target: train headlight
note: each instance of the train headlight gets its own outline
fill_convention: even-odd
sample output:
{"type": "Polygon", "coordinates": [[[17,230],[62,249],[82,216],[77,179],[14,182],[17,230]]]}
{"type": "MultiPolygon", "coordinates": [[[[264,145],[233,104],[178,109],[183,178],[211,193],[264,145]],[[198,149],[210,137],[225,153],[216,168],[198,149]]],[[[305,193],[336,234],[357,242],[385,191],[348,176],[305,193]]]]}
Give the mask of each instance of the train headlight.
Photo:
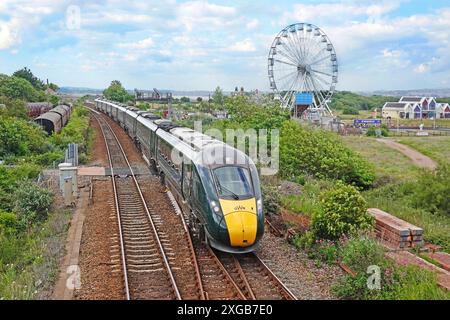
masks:
{"type": "Polygon", "coordinates": [[[212,202],[210,203],[212,208],[215,213],[220,214],[221,212],[219,205],[214,201],[210,201],[212,202]]]}
{"type": "Polygon", "coordinates": [[[263,208],[262,199],[258,199],[257,202],[257,212],[260,216],[263,212],[263,208]]]}

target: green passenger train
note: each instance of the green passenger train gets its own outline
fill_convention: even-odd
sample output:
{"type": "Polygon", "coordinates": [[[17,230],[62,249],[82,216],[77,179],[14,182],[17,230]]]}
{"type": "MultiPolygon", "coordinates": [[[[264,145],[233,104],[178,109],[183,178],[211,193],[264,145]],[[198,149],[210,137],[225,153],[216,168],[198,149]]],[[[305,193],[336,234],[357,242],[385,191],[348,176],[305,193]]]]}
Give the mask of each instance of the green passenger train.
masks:
{"type": "Polygon", "coordinates": [[[264,216],[258,172],[254,162],[244,153],[222,142],[194,130],[178,126],[169,121],[138,109],[104,99],[96,99],[95,103],[98,110],[106,114],[122,127],[134,141],[151,167],[156,171],[172,193],[185,215],[189,226],[196,236],[218,250],[234,253],[244,253],[253,251],[262,237],[264,230],[264,216]]]}

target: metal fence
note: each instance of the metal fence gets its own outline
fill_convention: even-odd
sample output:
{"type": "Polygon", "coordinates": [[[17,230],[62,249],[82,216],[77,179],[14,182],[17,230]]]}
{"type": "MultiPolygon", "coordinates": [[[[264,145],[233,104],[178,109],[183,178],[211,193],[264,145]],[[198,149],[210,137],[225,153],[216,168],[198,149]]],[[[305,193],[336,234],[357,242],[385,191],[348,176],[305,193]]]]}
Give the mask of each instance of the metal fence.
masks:
{"type": "MultiPolygon", "coordinates": [[[[389,134],[389,136],[411,136],[424,137],[420,135],[417,135],[418,131],[419,130],[410,131],[400,130],[396,130],[390,129],[389,134]]],[[[428,136],[450,136],[450,131],[438,130],[425,130],[426,133],[428,133],[428,136]]]]}
{"type": "Polygon", "coordinates": [[[66,148],[65,157],[65,163],[69,163],[73,165],[71,166],[78,166],[78,145],[76,144],[69,144],[67,150],[66,148]]]}

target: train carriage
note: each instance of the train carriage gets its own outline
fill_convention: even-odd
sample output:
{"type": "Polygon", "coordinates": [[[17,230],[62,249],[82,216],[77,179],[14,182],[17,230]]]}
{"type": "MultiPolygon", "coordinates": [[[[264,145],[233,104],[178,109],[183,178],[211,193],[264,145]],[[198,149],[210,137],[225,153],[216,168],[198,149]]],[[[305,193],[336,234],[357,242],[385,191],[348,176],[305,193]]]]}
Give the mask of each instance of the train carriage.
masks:
{"type": "Polygon", "coordinates": [[[135,133],[136,127],[136,119],[138,116],[136,112],[140,109],[130,107],[125,111],[124,120],[125,125],[124,126],[125,131],[129,134],[132,139],[134,140],[136,136],[136,131],[135,133]]]}
{"type": "Polygon", "coordinates": [[[63,126],[62,121],[62,117],[59,113],[51,112],[46,112],[35,119],[34,121],[39,125],[50,135],[55,132],[55,133],[59,133],[61,130],[63,126]]]}
{"type": "Polygon", "coordinates": [[[117,115],[117,121],[119,125],[123,128],[124,128],[124,123],[125,117],[126,107],[120,107],[122,108],[118,108],[117,115]]]}
{"type": "MultiPolygon", "coordinates": [[[[137,144],[148,161],[153,164],[159,175],[173,193],[178,203],[187,217],[191,230],[200,238],[205,240],[213,247],[226,252],[242,253],[253,251],[256,247],[264,232],[264,217],[258,173],[255,165],[251,159],[242,152],[222,142],[188,128],[183,128],[175,125],[169,121],[161,119],[157,120],[155,116],[148,113],[139,113],[135,110],[128,108],[124,115],[125,129],[137,144]]],[[[112,104],[111,108],[121,109],[117,104],[112,104]]]]}
{"type": "Polygon", "coordinates": [[[62,119],[62,126],[64,127],[67,123],[69,119],[70,112],[70,108],[68,106],[64,105],[59,105],[57,106],[49,111],[49,112],[56,113],[60,115],[62,119]]]}

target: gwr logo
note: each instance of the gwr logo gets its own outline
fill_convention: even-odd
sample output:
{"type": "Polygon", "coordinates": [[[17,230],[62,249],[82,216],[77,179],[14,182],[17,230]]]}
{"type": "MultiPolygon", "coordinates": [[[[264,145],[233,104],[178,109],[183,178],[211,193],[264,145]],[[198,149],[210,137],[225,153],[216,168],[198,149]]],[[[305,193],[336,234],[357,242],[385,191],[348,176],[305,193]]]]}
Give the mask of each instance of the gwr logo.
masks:
{"type": "Polygon", "coordinates": [[[233,209],[236,211],[241,211],[245,210],[245,207],[240,205],[237,206],[233,209]]]}

